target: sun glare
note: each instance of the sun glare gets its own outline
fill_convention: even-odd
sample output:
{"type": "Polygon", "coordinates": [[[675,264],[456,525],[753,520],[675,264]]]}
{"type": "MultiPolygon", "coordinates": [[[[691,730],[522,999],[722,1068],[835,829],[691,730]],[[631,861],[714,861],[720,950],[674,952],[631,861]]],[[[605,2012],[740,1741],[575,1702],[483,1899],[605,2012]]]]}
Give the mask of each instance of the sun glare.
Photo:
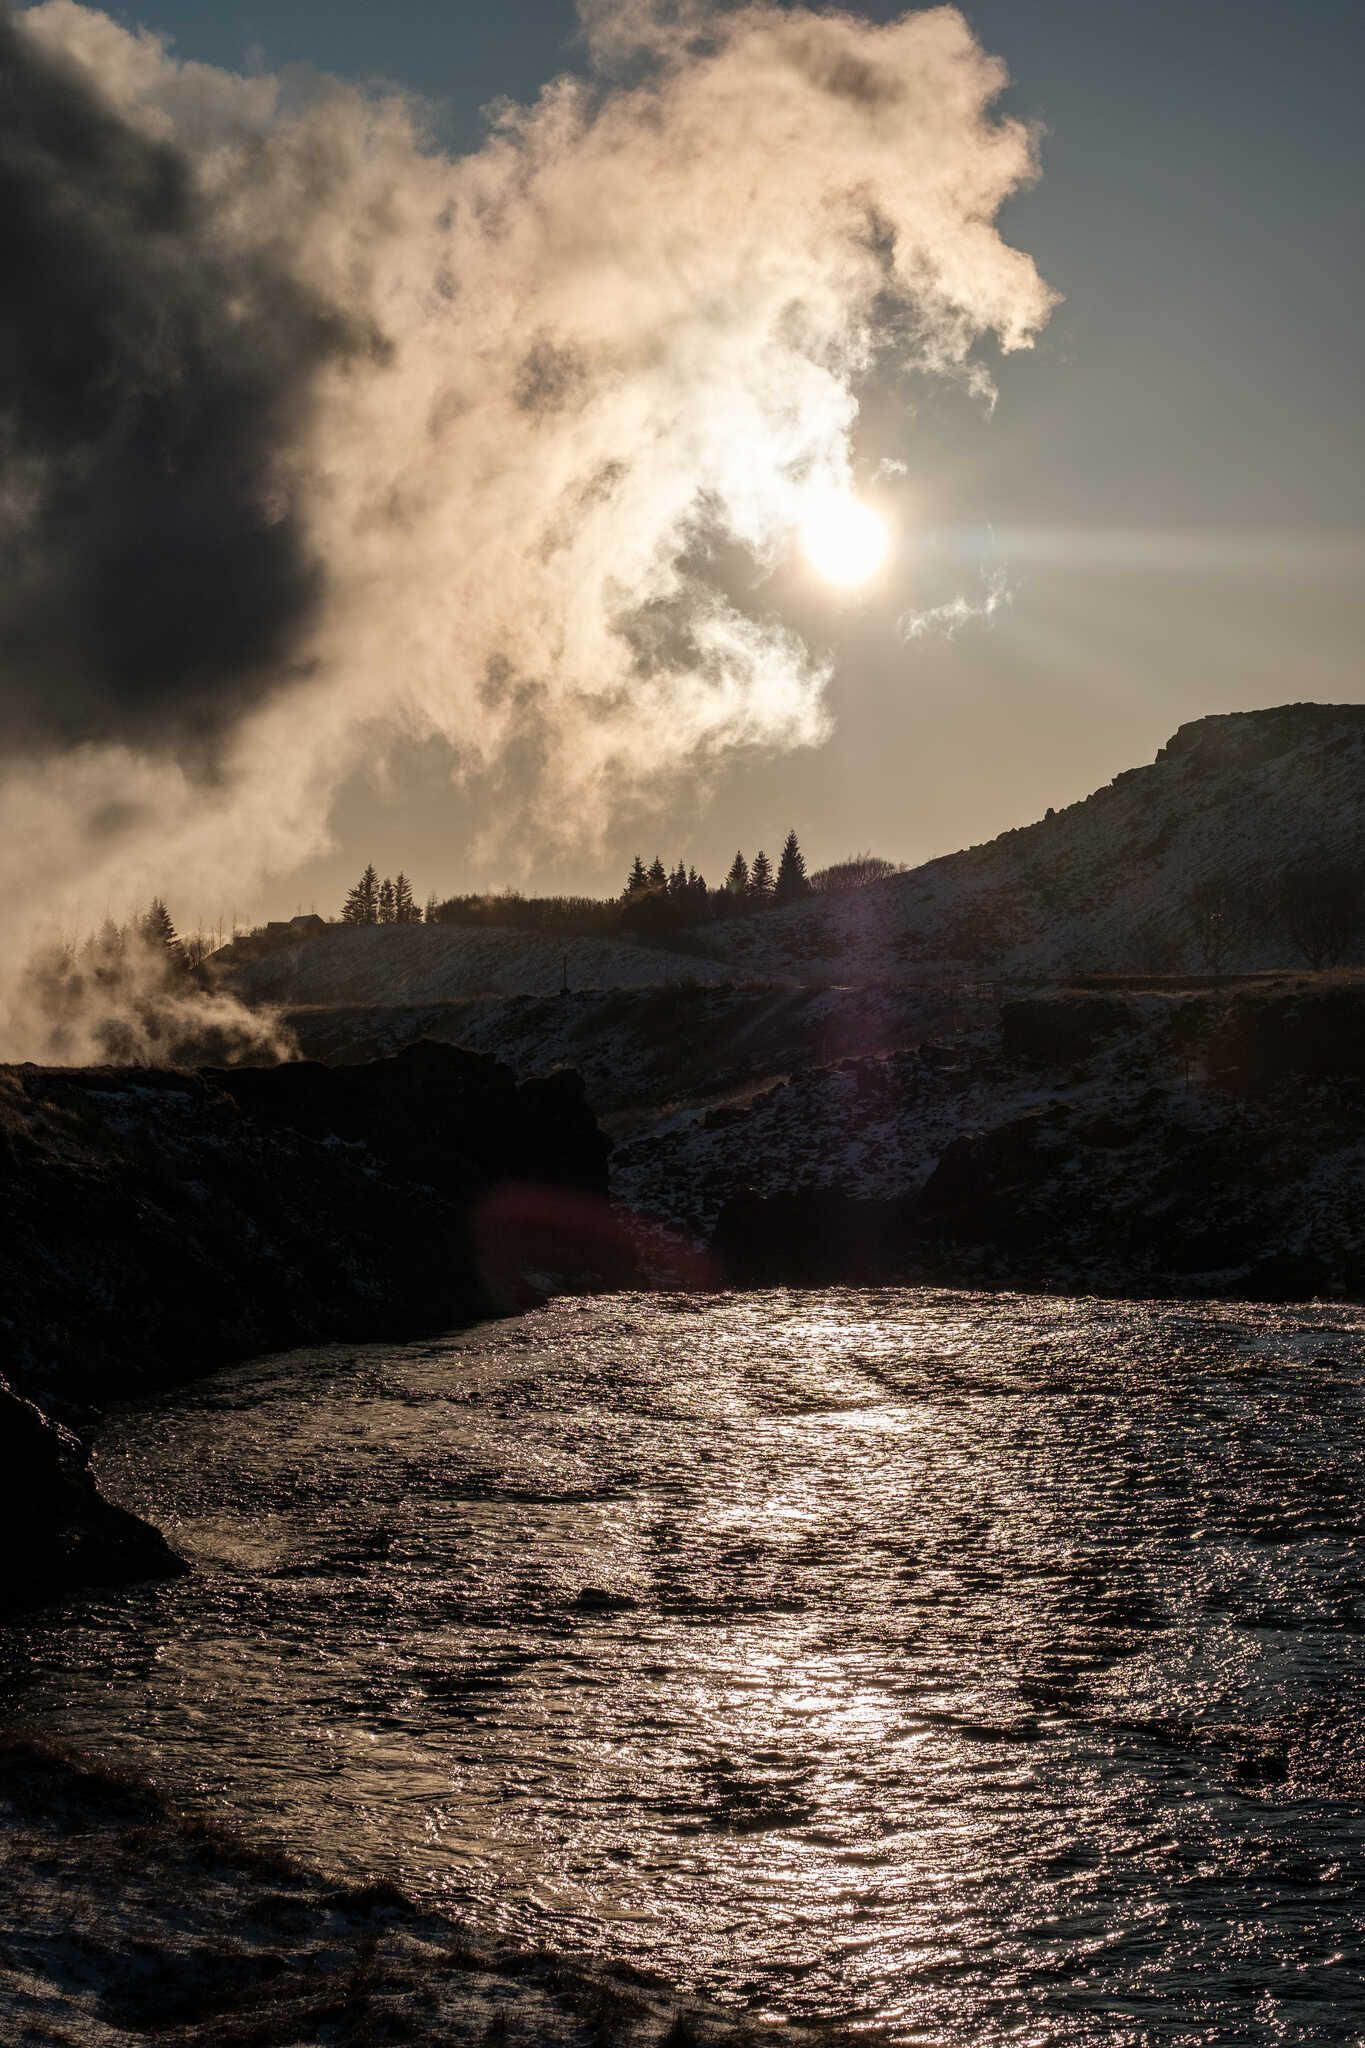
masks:
{"type": "Polygon", "coordinates": [[[840,587],[851,587],[869,580],[884,563],[890,542],[885,522],[871,507],[846,492],[829,492],[809,509],[799,528],[800,547],[808,563],[823,580],[840,587]]]}

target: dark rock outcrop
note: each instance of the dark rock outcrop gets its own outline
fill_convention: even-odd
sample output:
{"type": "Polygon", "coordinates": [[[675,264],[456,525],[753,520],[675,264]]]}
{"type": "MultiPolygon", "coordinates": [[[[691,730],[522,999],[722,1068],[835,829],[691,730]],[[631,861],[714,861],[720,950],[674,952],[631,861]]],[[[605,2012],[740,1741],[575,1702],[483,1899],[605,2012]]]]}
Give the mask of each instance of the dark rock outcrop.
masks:
{"type": "Polygon", "coordinates": [[[918,1238],[910,1202],[854,1198],[838,1188],[812,1186],[766,1196],[750,1191],[735,1194],[722,1208],[712,1237],[711,1252],[717,1271],[730,1284],[751,1287],[786,1285],[811,1286],[872,1284],[890,1277],[914,1277],[918,1238]]]}
{"type": "Polygon", "coordinates": [[[1036,1110],[981,1132],[966,1133],[954,1139],[946,1148],[919,1193],[915,1207],[927,1227],[950,1231],[957,1239],[980,1243],[1017,1232],[1025,1214],[1025,1197],[1058,1164],[1058,1156],[1070,1141],[1066,1110],[1056,1105],[1036,1110]]]}
{"type": "Polygon", "coordinates": [[[1012,999],[1001,1003],[999,1011],[1002,1050],[1007,1058],[1045,1066],[1068,1066],[1087,1060],[1104,1042],[1129,1025],[1129,1013],[1122,1001],[1102,995],[1064,991],[1012,999]]]}
{"type": "Polygon", "coordinates": [[[86,1452],[74,1435],[0,1380],[0,1614],[41,1604],[77,1586],[170,1575],[182,1567],[158,1533],[103,1498],[91,1473],[86,1452]]]}
{"type": "Polygon", "coordinates": [[[357,1065],[328,1066],[308,1061],[265,1068],[241,1067],[203,1071],[259,1127],[290,1130],[320,1141],[362,1145],[383,1168],[458,1201],[500,1181],[533,1181],[606,1192],[608,1147],[585,1103],[580,1075],[567,1069],[517,1084],[509,1067],[476,1052],[426,1038],[397,1055],[357,1065]]]}
{"type": "MultiPolygon", "coordinates": [[[[1365,985],[1357,975],[1246,983],[1229,989],[1080,997],[1068,990],[1002,1006],[1001,1038],[938,1088],[924,1049],[882,1064],[876,1087],[845,1066],[793,1076],[785,1092],[803,1111],[782,1121],[782,1099],[756,1100],[711,1143],[733,1147],[736,1186],[719,1208],[711,1250],[729,1284],[924,1283],[1138,1296],[1365,1300],[1365,985]],[[777,1140],[800,1152],[803,1186],[794,1194],[774,1186],[777,1140]],[[743,1189],[758,1160],[768,1181],[761,1195],[743,1189]]],[[[706,1187],[723,1184],[724,1159],[708,1157],[706,1187]]]]}
{"type": "Polygon", "coordinates": [[[607,1147],[573,1073],[521,1085],[495,1060],[427,1042],[365,1067],[331,1069],[307,1064],[188,1073],[22,1067],[0,1070],[0,1356],[19,1400],[0,1412],[0,1469],[38,1429],[33,1481],[19,1514],[54,1581],[98,1577],[100,1556],[125,1576],[157,1562],[154,1543],[140,1549],[100,1508],[74,1438],[41,1435],[43,1419],[25,1400],[80,1430],[112,1400],[200,1374],[242,1356],[330,1339],[349,1341],[451,1325],[510,1306],[509,1289],[525,1289],[511,1223],[502,1223],[493,1264],[480,1211],[505,1184],[573,1190],[577,1202],[604,1205],[607,1147]]]}
{"type": "Polygon", "coordinates": [[[1241,992],[1227,1003],[1213,1021],[1208,1043],[1209,1064],[1227,1083],[1259,1091],[1293,1079],[1365,1081],[1365,985],[1356,977],[1327,975],[1241,992]]]}
{"type": "Polygon", "coordinates": [[[456,1048],[425,1043],[361,1068],[297,1065],[173,1074],[137,1069],[10,1069],[0,1073],[0,1333],[16,1383],[70,1417],[142,1388],[189,1377],[241,1355],[333,1337],[347,1339],[457,1321],[495,1308],[481,1273],[470,1217],[478,1201],[500,1183],[533,1181],[604,1194],[607,1147],[572,1073],[518,1086],[506,1067],[456,1048]]]}

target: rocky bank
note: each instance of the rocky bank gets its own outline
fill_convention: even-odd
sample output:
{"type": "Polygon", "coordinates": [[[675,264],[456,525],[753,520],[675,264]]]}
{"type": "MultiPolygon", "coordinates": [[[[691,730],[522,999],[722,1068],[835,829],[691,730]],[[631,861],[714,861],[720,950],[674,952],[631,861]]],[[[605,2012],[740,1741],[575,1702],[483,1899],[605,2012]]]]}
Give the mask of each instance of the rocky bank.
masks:
{"type": "Polygon", "coordinates": [[[325,1339],[354,1340],[453,1325],[528,1298],[517,1231],[533,1212],[538,1260],[553,1256],[555,1219],[605,1202],[607,1146],[572,1072],[520,1083],[498,1062],[450,1046],[421,1043],[365,1066],[328,1068],[310,1063],[181,1073],[136,1069],[12,1068],[0,1071],[0,1369],[5,1375],[0,1472],[9,1535],[0,1582],[0,1609],[30,1604],[90,1578],[174,1567],[165,1545],[100,1500],[77,1437],[110,1403],[254,1354],[325,1339]],[[496,1206],[507,1188],[540,1191],[527,1203],[496,1206]]]}
{"type": "Polygon", "coordinates": [[[806,1070],[741,1106],[699,1117],[681,1116],[621,1151],[619,1179],[645,1207],[667,1204],[677,1228],[707,1230],[718,1273],[736,1285],[906,1282],[1118,1295],[1279,1300],[1365,1299],[1365,977],[1301,977],[1199,991],[1055,991],[1004,1002],[993,1026],[888,1055],[806,1070]]]}

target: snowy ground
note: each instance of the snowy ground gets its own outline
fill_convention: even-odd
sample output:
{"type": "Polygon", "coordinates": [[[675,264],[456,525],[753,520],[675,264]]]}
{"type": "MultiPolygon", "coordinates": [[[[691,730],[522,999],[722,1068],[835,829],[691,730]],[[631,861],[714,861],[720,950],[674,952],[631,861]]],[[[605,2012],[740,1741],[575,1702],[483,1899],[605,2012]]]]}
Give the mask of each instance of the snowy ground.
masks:
{"type": "Polygon", "coordinates": [[[393,1052],[423,1036],[458,1044],[498,1057],[523,1078],[568,1065],[582,1073],[589,1101],[599,1116],[686,1099],[713,1101],[803,1065],[913,1045],[926,1037],[958,1031],[993,1014],[993,1005],[982,993],[960,988],[885,987],[869,989],[713,984],[578,992],[551,996],[478,997],[451,1003],[336,1006],[287,1013],[304,1055],[326,1061],[351,1061],[393,1052]]]}
{"type": "Polygon", "coordinates": [[[253,955],[241,946],[217,958],[228,985],[247,1002],[293,1005],[340,1004],[427,1004],[492,993],[550,995],[559,993],[567,970],[570,989],[637,988],[653,985],[718,982],[732,977],[733,969],[708,960],[622,942],[580,938],[563,941],[520,930],[424,925],[359,927],[335,926],[318,935],[253,955]]]}
{"type": "Polygon", "coordinates": [[[982,1140],[987,1164],[979,1201],[1007,1242],[1021,1228],[1030,1244],[1018,1271],[1047,1270],[1050,1284],[1065,1285],[1069,1259],[1080,1291],[1239,1292],[1251,1271],[1295,1296],[1294,1262],[1334,1293],[1358,1284],[1365,1261],[1365,1142],[1360,1085],[1348,1050],[1341,1078],[1288,1076],[1265,1089],[1249,1090],[1210,1066],[1182,1028],[1200,1007],[1188,999],[1153,996],[1127,1000],[1128,1023],[1082,1058],[1041,1066],[1005,1054],[997,1028],[980,1027],[911,1049],[806,1068],[729,1106],[684,1105],[618,1133],[610,1170],[616,1200],[692,1241],[705,1241],[724,1202],[738,1195],[781,1196],[802,1188],[834,1189],[854,1198],[891,1202],[920,1193],[952,1147],[982,1140]],[[991,1182],[990,1153],[1001,1137],[1036,1115],[1050,1135],[1014,1185],[991,1182]]]}

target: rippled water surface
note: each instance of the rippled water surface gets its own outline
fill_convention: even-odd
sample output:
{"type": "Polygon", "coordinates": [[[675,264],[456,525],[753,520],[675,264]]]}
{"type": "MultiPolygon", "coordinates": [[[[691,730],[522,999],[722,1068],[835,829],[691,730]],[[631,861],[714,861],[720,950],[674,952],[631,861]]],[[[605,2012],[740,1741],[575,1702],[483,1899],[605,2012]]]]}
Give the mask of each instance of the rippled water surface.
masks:
{"type": "Polygon", "coordinates": [[[346,1875],[391,1875],[423,1900],[529,1943],[647,1965],[681,1985],[757,2012],[864,2023],[903,2043],[1334,2043],[1365,2039],[1364,1539],[1358,1452],[1365,1370],[1365,1312],[1126,1305],[907,1291],[561,1301],[524,1319],[417,1346],[295,1354],[231,1372],[119,1424],[101,1450],[105,1484],[159,1522],[200,1568],[190,1580],[84,1602],[30,1637],[22,1712],[346,1875]]]}

